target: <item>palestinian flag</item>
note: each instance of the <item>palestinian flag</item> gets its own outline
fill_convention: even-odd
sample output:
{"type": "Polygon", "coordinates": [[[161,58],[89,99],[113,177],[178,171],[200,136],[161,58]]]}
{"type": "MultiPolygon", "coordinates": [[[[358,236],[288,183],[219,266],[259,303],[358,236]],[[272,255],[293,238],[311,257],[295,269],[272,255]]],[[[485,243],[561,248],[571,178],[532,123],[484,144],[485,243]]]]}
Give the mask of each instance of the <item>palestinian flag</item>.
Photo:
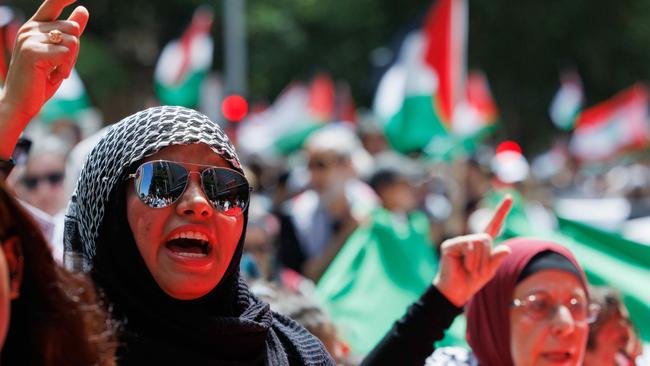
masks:
{"type": "Polygon", "coordinates": [[[463,95],[468,9],[467,0],[439,0],[432,8],[426,19],[423,27],[408,34],[402,43],[396,61],[383,76],[379,84],[374,101],[374,111],[383,123],[386,136],[392,147],[401,152],[408,152],[422,150],[434,136],[445,136],[449,135],[456,106],[463,95]]]}
{"type": "Polygon", "coordinates": [[[61,85],[54,95],[45,104],[42,108],[39,114],[39,119],[46,123],[54,122],[55,121],[65,119],[78,120],[79,114],[91,108],[90,101],[82,81],[75,69],[73,69],[69,77],[63,81],[61,85]]]}
{"type": "Polygon", "coordinates": [[[344,115],[350,116],[349,105],[337,108],[337,98],[347,103],[354,103],[343,96],[339,98],[334,82],[328,74],[317,74],[308,85],[298,82],[294,82],[281,93],[270,107],[262,111],[253,114],[239,124],[238,139],[243,152],[249,154],[287,154],[300,148],[307,137],[325,124],[336,120],[339,116],[338,111],[344,115]]]}
{"type": "Polygon", "coordinates": [[[570,148],[575,157],[584,162],[598,162],[613,158],[625,151],[635,151],[644,150],[648,145],[649,138],[648,121],[648,89],[639,83],[615,95],[611,99],[583,111],[578,117],[573,136],[570,142],[570,148]]]}
{"type": "Polygon", "coordinates": [[[554,124],[559,128],[565,130],[569,130],[573,129],[577,117],[584,101],[582,83],[578,74],[574,72],[566,72],[561,75],[561,84],[560,88],[555,95],[553,99],[549,110],[549,114],[554,124]]]}
{"type": "Polygon", "coordinates": [[[194,108],[198,106],[201,86],[212,64],[213,56],[213,41],[210,34],[213,20],[213,15],[211,10],[202,7],[196,11],[190,24],[183,34],[180,39],[172,41],[165,46],[157,63],[155,71],[155,85],[156,93],[161,103],[167,105],[177,105],[194,108]]]}
{"type": "Polygon", "coordinates": [[[468,74],[465,90],[465,98],[457,107],[453,122],[452,128],[453,134],[462,138],[478,138],[495,127],[498,117],[498,111],[492,97],[486,76],[481,71],[474,71],[468,74]]]}

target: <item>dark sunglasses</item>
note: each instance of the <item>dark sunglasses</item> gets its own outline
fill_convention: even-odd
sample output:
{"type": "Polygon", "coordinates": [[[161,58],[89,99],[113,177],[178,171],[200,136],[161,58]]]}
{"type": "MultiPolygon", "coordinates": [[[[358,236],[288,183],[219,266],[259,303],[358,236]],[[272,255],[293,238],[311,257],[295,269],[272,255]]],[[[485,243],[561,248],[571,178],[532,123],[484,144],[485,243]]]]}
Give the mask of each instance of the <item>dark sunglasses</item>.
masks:
{"type": "Polygon", "coordinates": [[[251,189],[247,180],[241,173],[231,169],[205,165],[158,160],[146,162],[139,166],[135,173],[127,175],[127,179],[135,178],[135,192],[143,203],[152,208],[162,208],[170,206],[182,196],[187,186],[190,173],[196,173],[200,175],[202,189],[213,207],[220,212],[230,216],[237,216],[244,212],[249,203],[251,189]],[[205,168],[201,170],[188,170],[183,165],[205,168]]]}
{"type": "Polygon", "coordinates": [[[51,185],[57,185],[63,181],[64,177],[64,172],[54,172],[40,176],[25,176],[22,180],[25,187],[29,190],[33,190],[37,188],[41,181],[47,181],[51,185]]]}

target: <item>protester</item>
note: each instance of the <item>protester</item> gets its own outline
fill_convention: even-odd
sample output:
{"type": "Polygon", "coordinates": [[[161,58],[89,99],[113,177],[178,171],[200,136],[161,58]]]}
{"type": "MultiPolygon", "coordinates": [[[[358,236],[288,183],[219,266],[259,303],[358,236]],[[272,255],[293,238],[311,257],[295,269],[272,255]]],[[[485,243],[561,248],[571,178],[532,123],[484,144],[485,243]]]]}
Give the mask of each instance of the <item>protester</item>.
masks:
{"type": "Polygon", "coordinates": [[[239,268],[248,216],[249,186],[233,147],[220,127],[198,112],[180,107],[155,107],[137,113],[114,125],[92,151],[82,172],[68,212],[66,260],[75,267],[88,269],[114,310],[114,316],[125,324],[121,339],[124,345],[117,351],[121,365],[158,363],[211,364],[235,363],[240,365],[266,363],[277,365],[330,364],[331,360],[320,342],[296,323],[270,311],[267,305],[251,295],[245,283],[240,279],[239,268]]]}
{"type": "Polygon", "coordinates": [[[44,213],[41,217],[42,221],[50,223],[52,228],[50,231],[41,225],[44,234],[49,243],[56,261],[61,265],[63,258],[63,232],[65,208],[69,199],[66,189],[66,158],[68,151],[68,146],[59,138],[55,136],[50,136],[33,143],[28,156],[24,164],[19,164],[13,175],[17,175],[17,181],[13,186],[16,196],[28,207],[35,216],[38,209],[44,213]]]}
{"type": "Polygon", "coordinates": [[[71,256],[66,258],[80,260],[84,268],[90,269],[93,278],[115,310],[114,315],[125,322],[122,340],[125,346],[118,350],[121,364],[166,363],[215,364],[230,362],[240,364],[329,364],[331,360],[319,341],[294,322],[269,310],[267,305],[253,297],[239,275],[239,265],[244,243],[243,233],[248,219],[249,187],[233,147],[221,129],[200,113],[180,107],[155,107],[135,114],[114,125],[91,153],[77,185],[77,192],[68,211],[70,232],[66,232],[71,256]]]}
{"type": "Polygon", "coordinates": [[[590,291],[592,302],[598,305],[600,310],[596,319],[589,327],[589,336],[585,356],[584,366],[608,366],[615,365],[624,366],[635,365],[634,360],[639,354],[634,350],[640,347],[627,347],[631,342],[638,341],[627,310],[619,294],[614,288],[604,287],[592,287],[590,291]]]}
{"type": "MultiPolygon", "coordinates": [[[[352,129],[343,125],[331,125],[315,132],[305,141],[305,149],[308,161],[309,177],[309,189],[296,197],[287,208],[292,219],[290,222],[282,220],[283,224],[293,224],[298,245],[290,246],[296,242],[289,239],[280,250],[281,260],[289,267],[317,282],[340,248],[353,231],[357,228],[359,217],[376,205],[377,198],[370,188],[359,179],[360,171],[364,169],[368,158],[352,129]]],[[[285,228],[281,232],[292,231],[285,228]]]]}
{"type": "Polygon", "coordinates": [[[42,140],[33,143],[24,167],[20,172],[15,191],[19,198],[50,215],[54,216],[64,209],[69,197],[66,196],[64,183],[67,146],[57,138],[53,137],[42,140]]]}
{"type": "Polygon", "coordinates": [[[5,188],[4,184],[0,183],[0,242],[6,263],[0,262],[0,278],[8,278],[8,288],[1,291],[0,304],[3,314],[0,318],[2,330],[8,326],[8,333],[1,354],[1,363],[7,365],[114,365],[115,340],[107,316],[97,303],[92,285],[84,276],[71,274],[55,263],[46,241],[29,215],[5,188]]]}
{"type": "Polygon", "coordinates": [[[311,300],[309,294],[304,294],[300,292],[291,290],[281,285],[262,281],[255,281],[251,286],[252,291],[263,300],[269,303],[272,310],[289,317],[302,325],[311,333],[319,338],[335,361],[338,366],[351,365],[356,364],[349,353],[349,347],[341,338],[334,324],[321,307],[311,300]]]}
{"type": "Polygon", "coordinates": [[[361,356],[370,351],[407,307],[428,287],[438,268],[438,258],[430,238],[429,223],[425,213],[416,209],[417,202],[415,192],[404,171],[393,168],[380,168],[369,180],[370,186],[375,189],[382,205],[372,210],[366,219],[347,240],[318,283],[316,294],[323,307],[337,324],[349,345],[353,354],[361,356]]]}
{"type": "Polygon", "coordinates": [[[387,210],[397,215],[401,215],[408,214],[415,209],[417,204],[414,189],[411,185],[406,176],[401,175],[396,169],[380,169],[372,175],[369,181],[369,185],[374,189],[378,196],[383,207],[387,210]]]}
{"type": "MultiPolygon", "coordinates": [[[[253,297],[239,275],[239,262],[242,253],[247,216],[249,187],[233,147],[219,126],[197,112],[179,107],[158,107],[139,112],[112,127],[90,154],[71,202],[66,225],[67,264],[90,270],[113,318],[122,322],[117,362],[122,365],[165,364],[217,364],[330,365],[332,361],[321,343],[298,324],[269,310],[268,305],[253,297]]],[[[57,44],[61,35],[36,32],[20,38],[1,101],[0,131],[3,138],[1,157],[8,159],[19,135],[27,122],[53,93],[73,66],[79,39],[62,31],[64,47],[57,44]],[[56,43],[56,46],[41,47],[44,42],[56,43]]],[[[61,21],[34,29],[47,32],[54,27],[79,34],[89,14],[80,6],[69,17],[79,22],[61,21]]],[[[33,19],[51,21],[57,18],[68,1],[46,0],[33,19]]]]}
{"type": "Polygon", "coordinates": [[[445,330],[466,303],[467,339],[472,351],[456,348],[439,348],[426,361],[426,365],[527,365],[539,362],[563,362],[570,365],[581,365],[588,334],[588,322],[596,315],[589,303],[587,285],[584,273],[568,250],[555,243],[523,238],[512,239],[492,249],[492,238],[496,235],[509,208],[507,203],[502,204],[490,224],[487,233],[455,238],[443,243],[441,251],[441,268],[432,285],[399,321],[363,362],[367,365],[409,364],[423,364],[435,341],[441,339],[445,330]],[[399,354],[398,349],[409,349],[407,354],[399,354]]]}
{"type": "Polygon", "coordinates": [[[275,239],[279,230],[279,221],[268,209],[271,204],[269,200],[262,196],[258,195],[252,195],[249,209],[249,219],[246,231],[244,247],[244,255],[242,259],[242,271],[245,276],[249,278],[258,278],[269,281],[276,279],[279,275],[281,270],[277,258],[275,244],[275,239]]]}

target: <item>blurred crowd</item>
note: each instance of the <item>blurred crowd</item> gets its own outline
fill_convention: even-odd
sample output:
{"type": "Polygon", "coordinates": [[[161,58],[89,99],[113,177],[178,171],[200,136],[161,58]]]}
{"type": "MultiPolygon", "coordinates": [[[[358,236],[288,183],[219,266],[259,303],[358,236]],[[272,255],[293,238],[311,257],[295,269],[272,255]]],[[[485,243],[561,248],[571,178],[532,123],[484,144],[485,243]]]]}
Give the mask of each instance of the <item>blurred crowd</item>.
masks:
{"type": "MultiPolygon", "coordinates": [[[[516,142],[479,139],[456,155],[442,157],[424,149],[404,154],[392,145],[378,116],[368,112],[311,124],[284,149],[260,148],[253,142],[280,137],[271,115],[257,112],[242,121],[213,123],[204,115],[184,107],[155,107],[144,110],[113,125],[93,112],[50,119],[35,118],[30,123],[0,118],[0,127],[21,136],[12,152],[15,167],[0,186],[0,254],[1,300],[11,304],[12,315],[0,303],[0,324],[10,324],[1,358],[11,364],[35,357],[19,346],[22,340],[43,348],[43,360],[65,360],[75,341],[81,342],[74,364],[115,364],[140,364],[155,349],[160,362],[172,362],[167,355],[218,364],[223,359],[271,364],[360,365],[406,364],[455,365],[529,365],[533,357],[561,364],[648,366],[650,355],[642,340],[649,324],[636,323],[630,313],[646,310],[648,305],[624,300],[635,288],[616,289],[583,261],[593,253],[561,241],[585,239],[562,231],[567,222],[582,223],[603,234],[592,242],[613,234],[626,246],[649,245],[650,189],[650,160],[643,154],[601,164],[584,164],[571,155],[567,141],[560,139],[545,153],[527,157],[516,142]],[[154,231],[162,222],[173,227],[162,240],[154,231]],[[216,272],[198,274],[202,259],[216,272]],[[588,274],[597,280],[598,287],[587,283],[588,274]],[[70,325],[70,337],[57,337],[70,325]],[[524,237],[536,234],[548,236],[543,240],[524,237]],[[82,269],[90,276],[72,273],[82,269]]],[[[0,99],[1,106],[12,105],[10,97],[35,98],[24,84],[51,83],[64,65],[72,68],[88,11],[78,7],[67,22],[55,22],[67,2],[47,0],[21,33],[35,44],[69,46],[66,61],[38,74],[32,64],[55,56],[53,51],[17,46],[18,56],[41,50],[40,56],[15,61],[7,86],[0,99]],[[63,38],[57,26],[70,32],[63,38]]],[[[45,101],[42,95],[33,103],[38,110],[45,101]]],[[[1,142],[15,145],[8,132],[1,142]]],[[[630,274],[638,266],[630,260],[630,274]]]]}
{"type": "MultiPolygon", "coordinates": [[[[359,364],[363,355],[353,352],[337,329],[337,324],[321,306],[315,293],[316,285],[338,253],[355,231],[373,224],[377,212],[383,212],[394,222],[410,222],[415,211],[427,217],[426,241],[432,254],[438,256],[442,241],[457,236],[481,232],[494,209],[490,196],[515,192],[525,215],[539,227],[551,231],[557,229],[557,220],[553,210],[561,210],[567,216],[615,225],[650,214],[650,160],[639,159],[609,167],[580,167],[570,156],[560,140],[551,150],[529,162],[516,143],[482,144],[473,152],[452,161],[441,161],[422,155],[404,156],[392,150],[383,135],[380,127],[369,114],[362,121],[342,121],[325,124],[307,137],[296,150],[286,154],[263,155],[240,150],[245,172],[254,190],[251,198],[241,269],[255,294],[271,304],[273,309],[298,321],[321,339],[331,354],[342,365],[359,364]],[[591,199],[603,200],[611,198],[613,209],[604,218],[597,214],[584,218],[584,206],[591,199]]],[[[85,158],[99,138],[105,134],[106,128],[82,134],[75,120],[66,120],[42,125],[35,121],[31,131],[27,130],[18,146],[17,167],[7,179],[17,197],[36,212],[44,228],[55,259],[63,263],[63,245],[62,238],[64,213],[85,158]]],[[[642,354],[642,344],[620,296],[612,288],[596,288],[594,301],[600,303],[603,310],[591,328],[585,365],[606,365],[598,360],[614,358],[618,365],[628,365],[621,360],[633,359],[642,354]]],[[[228,130],[237,133],[238,125],[230,125],[228,130]]]]}

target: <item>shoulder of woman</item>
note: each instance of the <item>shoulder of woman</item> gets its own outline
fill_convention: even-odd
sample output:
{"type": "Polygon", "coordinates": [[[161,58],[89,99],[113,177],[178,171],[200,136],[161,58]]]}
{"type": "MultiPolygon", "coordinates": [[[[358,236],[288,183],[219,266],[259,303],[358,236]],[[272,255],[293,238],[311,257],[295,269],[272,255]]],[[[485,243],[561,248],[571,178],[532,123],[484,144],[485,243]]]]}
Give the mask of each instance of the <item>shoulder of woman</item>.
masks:
{"type": "Polygon", "coordinates": [[[443,347],[435,350],[433,354],[426,359],[425,366],[478,366],[478,363],[472,352],[464,348],[458,347],[443,347]]]}
{"type": "Polygon", "coordinates": [[[328,352],[318,338],[313,335],[297,322],[290,318],[276,312],[272,312],[273,318],[273,330],[282,344],[284,349],[289,359],[298,360],[298,364],[304,365],[323,366],[334,366],[335,364],[328,352]]]}

